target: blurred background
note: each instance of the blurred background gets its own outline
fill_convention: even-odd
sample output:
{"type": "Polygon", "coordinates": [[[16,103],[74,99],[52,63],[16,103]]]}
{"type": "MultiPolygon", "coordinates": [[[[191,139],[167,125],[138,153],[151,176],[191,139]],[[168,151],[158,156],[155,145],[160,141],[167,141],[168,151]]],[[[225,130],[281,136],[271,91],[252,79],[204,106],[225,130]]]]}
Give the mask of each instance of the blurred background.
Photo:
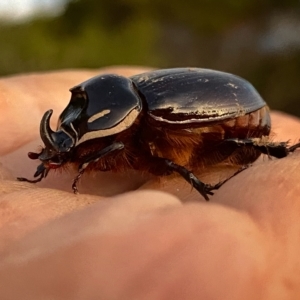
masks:
{"type": "Polygon", "coordinates": [[[262,95],[272,108],[282,110],[300,116],[300,0],[294,0],[120,0],[0,0],[0,76],[26,72],[67,68],[96,68],[113,65],[141,65],[159,68],[187,66],[217,69],[240,75],[250,81],[262,95]]]}

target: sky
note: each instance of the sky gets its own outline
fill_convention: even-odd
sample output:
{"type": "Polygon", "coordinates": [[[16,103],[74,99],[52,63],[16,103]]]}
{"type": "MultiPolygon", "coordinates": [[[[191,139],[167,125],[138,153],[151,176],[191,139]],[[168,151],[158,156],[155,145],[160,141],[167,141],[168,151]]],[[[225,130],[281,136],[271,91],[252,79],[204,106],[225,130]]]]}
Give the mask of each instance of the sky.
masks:
{"type": "Polygon", "coordinates": [[[11,22],[23,20],[28,18],[35,13],[42,10],[48,12],[53,13],[59,9],[65,1],[63,0],[0,0],[0,20],[13,21],[11,22]]]}

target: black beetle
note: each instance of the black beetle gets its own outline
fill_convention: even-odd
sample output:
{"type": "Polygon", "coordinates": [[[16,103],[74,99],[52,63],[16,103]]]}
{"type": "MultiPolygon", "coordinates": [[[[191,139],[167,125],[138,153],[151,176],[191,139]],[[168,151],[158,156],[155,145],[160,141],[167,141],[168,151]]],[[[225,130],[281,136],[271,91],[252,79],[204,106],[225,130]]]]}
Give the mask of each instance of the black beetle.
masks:
{"type": "Polygon", "coordinates": [[[17,178],[22,181],[38,182],[47,176],[49,170],[59,168],[66,164],[74,164],[79,170],[71,188],[77,193],[77,182],[85,170],[116,171],[131,169],[149,172],[158,176],[168,175],[174,172],[178,173],[208,200],[208,194],[213,195],[212,190],[219,188],[223,182],[213,186],[202,182],[189,170],[197,170],[222,162],[226,162],[237,165],[246,166],[257,159],[261,153],[280,158],[295,150],[300,144],[288,148],[286,142],[273,143],[268,140],[271,126],[268,106],[250,83],[241,78],[231,74],[206,69],[192,68],[177,68],[148,72],[127,78],[122,76],[111,74],[96,76],[70,89],[72,94],[70,102],[60,116],[56,131],[52,131],[49,124],[52,110],[45,112],[40,124],[40,134],[45,146],[40,153],[28,153],[29,158],[42,161],[34,175],[38,179],[17,178]]]}

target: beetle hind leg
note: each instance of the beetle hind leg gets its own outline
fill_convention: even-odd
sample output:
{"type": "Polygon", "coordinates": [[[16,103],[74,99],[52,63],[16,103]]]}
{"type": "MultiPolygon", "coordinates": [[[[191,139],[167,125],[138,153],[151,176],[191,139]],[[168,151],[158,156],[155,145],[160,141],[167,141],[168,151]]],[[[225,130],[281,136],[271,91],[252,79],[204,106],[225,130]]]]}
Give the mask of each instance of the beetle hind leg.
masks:
{"type": "Polygon", "coordinates": [[[294,152],[296,149],[300,148],[300,142],[298,143],[297,143],[294,145],[288,148],[289,153],[290,152],[294,152]]]}
{"type": "Polygon", "coordinates": [[[282,158],[286,157],[289,153],[300,147],[300,143],[290,147],[288,147],[288,142],[271,142],[266,139],[265,140],[263,136],[262,138],[251,138],[243,139],[233,138],[224,140],[222,144],[233,144],[237,149],[241,147],[252,148],[259,151],[261,153],[270,156],[278,158],[282,158]]]}

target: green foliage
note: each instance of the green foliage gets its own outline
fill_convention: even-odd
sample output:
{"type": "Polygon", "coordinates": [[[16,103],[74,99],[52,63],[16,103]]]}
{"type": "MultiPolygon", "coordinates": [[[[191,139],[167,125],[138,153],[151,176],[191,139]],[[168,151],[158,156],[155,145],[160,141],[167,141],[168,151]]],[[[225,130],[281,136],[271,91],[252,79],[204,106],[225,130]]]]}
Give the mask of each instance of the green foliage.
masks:
{"type": "Polygon", "coordinates": [[[152,65],[159,64],[159,60],[151,54],[154,50],[154,41],[156,33],[155,24],[149,20],[138,18],[123,26],[113,34],[109,31],[97,26],[89,22],[83,23],[81,27],[72,34],[65,32],[59,19],[49,20],[36,20],[31,23],[20,26],[3,26],[0,30],[0,42],[2,39],[0,53],[0,74],[4,74],[62,68],[91,67],[99,67],[114,64],[137,64],[152,65]],[[63,28],[60,33],[59,28],[63,28]]]}
{"type": "Polygon", "coordinates": [[[261,44],[266,43],[273,17],[282,14],[291,15],[292,21],[300,20],[300,4],[298,0],[184,0],[115,0],[111,1],[97,0],[69,0],[62,15],[50,18],[41,17],[22,24],[1,24],[0,29],[0,75],[23,72],[68,68],[98,68],[102,66],[121,64],[154,66],[159,67],[194,66],[219,69],[238,74],[250,80],[273,108],[282,109],[300,115],[298,104],[300,97],[299,80],[300,76],[300,45],[280,51],[270,52],[262,50],[261,44]]]}

